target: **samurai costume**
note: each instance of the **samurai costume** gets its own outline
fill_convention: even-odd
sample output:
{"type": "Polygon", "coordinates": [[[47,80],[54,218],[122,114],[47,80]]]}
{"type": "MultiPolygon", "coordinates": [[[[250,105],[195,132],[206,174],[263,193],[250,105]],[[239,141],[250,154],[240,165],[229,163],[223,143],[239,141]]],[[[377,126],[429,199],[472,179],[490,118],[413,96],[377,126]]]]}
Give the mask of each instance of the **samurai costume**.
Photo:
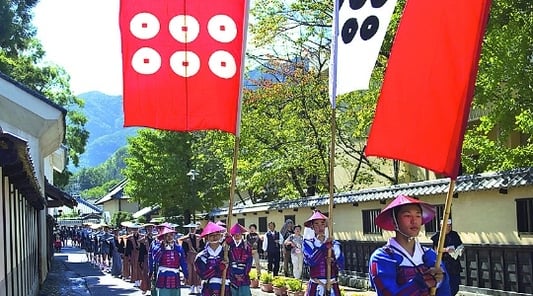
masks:
{"type": "MultiPolygon", "coordinates": [[[[223,247],[220,245],[214,250],[208,246],[198,254],[195,260],[195,266],[199,275],[204,281],[202,288],[202,296],[216,296],[220,294],[222,279],[222,273],[226,266],[222,263],[223,259],[223,247]]],[[[229,280],[226,278],[225,295],[230,296],[229,280]]]]}
{"type": "Polygon", "coordinates": [[[304,262],[310,267],[310,279],[307,287],[306,296],[313,296],[317,295],[324,296],[325,294],[327,275],[327,266],[326,262],[328,253],[328,247],[332,247],[332,254],[334,255],[335,261],[331,263],[331,283],[332,295],[337,296],[341,295],[337,280],[338,272],[344,268],[344,256],[341,250],[341,245],[337,240],[330,243],[323,243],[319,240],[315,238],[310,239],[304,239],[303,249],[304,257],[304,262]]]}
{"type": "MultiPolygon", "coordinates": [[[[233,238],[229,237],[225,240],[229,248],[228,254],[229,264],[229,276],[232,296],[251,296],[249,273],[251,269],[253,261],[252,252],[250,245],[242,239],[238,241],[233,238]]],[[[239,224],[235,224],[230,230],[230,235],[241,234],[248,231],[239,224]]]]}
{"type": "Polygon", "coordinates": [[[155,251],[152,264],[151,269],[156,276],[156,285],[158,296],[180,296],[180,288],[182,287],[181,280],[180,268],[184,275],[187,276],[187,266],[184,252],[181,246],[174,242],[166,246],[163,242],[155,251]]]}
{"type": "MultiPolygon", "coordinates": [[[[415,250],[412,257],[391,237],[386,245],[374,251],[370,259],[369,270],[371,285],[379,295],[408,295],[425,296],[430,295],[430,290],[426,284],[424,277],[431,276],[423,273],[434,266],[437,255],[433,249],[422,247],[418,241],[416,241],[415,250]]],[[[447,274],[444,279],[437,287],[436,296],[446,296],[450,295],[450,289],[447,274]]]]}

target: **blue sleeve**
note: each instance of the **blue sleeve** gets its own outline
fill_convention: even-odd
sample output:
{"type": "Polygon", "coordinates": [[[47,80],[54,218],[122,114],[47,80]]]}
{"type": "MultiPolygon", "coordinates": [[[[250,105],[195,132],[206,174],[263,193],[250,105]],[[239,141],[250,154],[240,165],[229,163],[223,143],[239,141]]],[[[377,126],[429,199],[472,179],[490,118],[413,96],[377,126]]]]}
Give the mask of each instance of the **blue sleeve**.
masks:
{"type": "Polygon", "coordinates": [[[188,273],[188,268],[186,260],[186,256],[184,251],[182,247],[178,245],[177,247],[178,251],[180,254],[180,265],[185,278],[186,279],[187,279],[188,273]]]}
{"type": "MultiPolygon", "coordinates": [[[[438,296],[446,296],[451,294],[451,291],[449,283],[449,277],[446,270],[445,266],[441,261],[441,269],[443,270],[444,274],[443,279],[439,285],[436,294],[438,296]]],[[[424,262],[426,266],[432,267],[435,265],[436,261],[437,253],[432,249],[427,249],[424,256],[424,262]]]]}

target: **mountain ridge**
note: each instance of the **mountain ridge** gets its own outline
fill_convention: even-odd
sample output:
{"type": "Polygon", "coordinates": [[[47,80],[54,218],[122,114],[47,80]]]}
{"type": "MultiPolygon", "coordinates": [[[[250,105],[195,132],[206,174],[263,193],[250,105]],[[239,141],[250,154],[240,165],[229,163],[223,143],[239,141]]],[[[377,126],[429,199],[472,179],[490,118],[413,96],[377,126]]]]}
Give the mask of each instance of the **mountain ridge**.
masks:
{"type": "Polygon", "coordinates": [[[85,101],[85,105],[82,111],[86,116],[88,120],[85,127],[90,133],[86,148],[84,153],[80,155],[80,163],[78,168],[71,168],[72,172],[82,168],[88,168],[97,166],[105,161],[120,148],[127,144],[127,138],[136,134],[138,127],[124,127],[124,116],[122,108],[122,96],[110,96],[98,91],[92,91],[77,95],[85,101]]]}

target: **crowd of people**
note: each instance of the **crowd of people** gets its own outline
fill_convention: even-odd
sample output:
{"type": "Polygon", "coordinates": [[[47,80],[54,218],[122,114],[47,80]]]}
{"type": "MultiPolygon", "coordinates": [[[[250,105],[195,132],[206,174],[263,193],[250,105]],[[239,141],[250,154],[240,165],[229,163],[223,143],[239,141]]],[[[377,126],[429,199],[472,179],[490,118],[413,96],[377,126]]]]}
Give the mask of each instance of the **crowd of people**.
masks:
{"type": "MultiPolygon", "coordinates": [[[[200,224],[194,223],[182,226],[189,231],[184,235],[176,233],[176,225],[168,223],[140,225],[132,222],[124,222],[121,229],[111,229],[107,224],[87,224],[82,227],[71,229],[61,229],[59,238],[67,237],[66,241],[85,249],[89,260],[94,266],[132,283],[145,293],[150,292],[152,296],[180,295],[180,289],[189,286],[189,295],[218,296],[223,292],[225,296],[251,296],[249,272],[253,266],[261,274],[260,252],[266,254],[267,272],[277,277],[281,268],[286,275],[302,280],[304,265],[308,270],[307,296],[341,295],[337,280],[338,275],[344,268],[344,257],[340,243],[328,235],[328,217],[316,210],[301,226],[288,219],[278,232],[274,222],[268,223],[268,231],[263,235],[258,234],[256,225],[252,224],[247,228],[237,223],[227,229],[223,222],[208,222],[202,229],[200,224]]],[[[434,218],[436,210],[433,206],[414,198],[400,195],[381,211],[375,220],[376,225],[385,230],[394,231],[395,236],[391,237],[384,246],[375,250],[369,259],[369,280],[378,295],[430,295],[432,289],[438,295],[454,295],[458,292],[461,268],[459,258],[463,248],[459,235],[451,229],[451,220],[447,221],[445,228],[446,233],[443,264],[435,268],[439,232],[433,236],[434,248],[423,247],[417,239],[422,226],[434,218]]]]}

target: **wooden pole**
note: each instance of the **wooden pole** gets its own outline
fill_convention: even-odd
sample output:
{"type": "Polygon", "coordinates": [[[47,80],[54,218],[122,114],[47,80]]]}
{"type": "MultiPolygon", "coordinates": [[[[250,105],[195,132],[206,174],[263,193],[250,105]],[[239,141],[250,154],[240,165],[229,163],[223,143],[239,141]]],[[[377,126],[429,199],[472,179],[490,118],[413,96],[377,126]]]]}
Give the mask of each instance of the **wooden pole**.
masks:
{"type": "MultiPolygon", "coordinates": [[[[230,191],[229,198],[228,213],[226,223],[227,231],[231,224],[231,220],[234,200],[236,184],[236,179],[237,163],[240,137],[238,134],[235,138],[233,157],[233,164],[232,169],[230,191]]],[[[228,254],[229,250],[229,246],[225,242],[225,238],[223,243],[224,247],[224,259],[226,262],[226,268],[222,272],[222,278],[221,285],[220,296],[225,296],[225,284],[227,276],[227,270],[229,266],[228,254]]]]}
{"type": "MultiPolygon", "coordinates": [[[[334,180],[335,158],[335,151],[336,147],[335,143],[336,135],[336,108],[332,108],[331,123],[331,141],[330,154],[329,177],[329,205],[328,209],[329,217],[328,230],[328,234],[329,238],[333,239],[333,220],[334,198],[335,184],[334,180]]],[[[332,283],[331,282],[331,263],[334,258],[332,248],[330,248],[327,253],[326,276],[326,295],[330,295],[332,283]]]]}
{"type": "MultiPolygon", "coordinates": [[[[442,220],[443,222],[440,231],[438,244],[437,249],[437,256],[435,264],[435,267],[439,267],[441,264],[444,251],[444,243],[446,234],[445,227],[447,227],[446,223],[449,218],[453,196],[453,192],[455,188],[455,180],[451,180],[446,198],[444,210],[444,214],[442,220]]],[[[436,288],[432,287],[430,290],[430,295],[436,295],[436,288]]]]}

